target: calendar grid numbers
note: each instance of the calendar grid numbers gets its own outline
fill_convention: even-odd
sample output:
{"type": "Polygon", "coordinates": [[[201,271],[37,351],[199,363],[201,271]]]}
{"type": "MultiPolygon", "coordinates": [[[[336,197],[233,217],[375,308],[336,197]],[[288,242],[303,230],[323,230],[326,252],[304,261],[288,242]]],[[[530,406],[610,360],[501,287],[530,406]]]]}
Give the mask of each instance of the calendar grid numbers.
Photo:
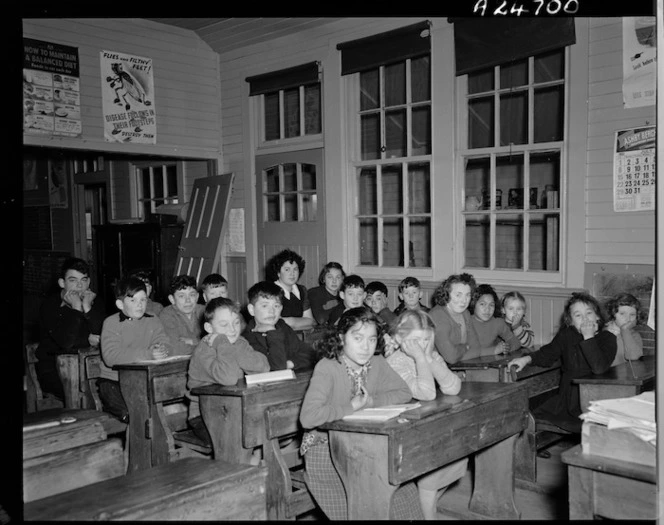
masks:
{"type": "Polygon", "coordinates": [[[655,210],[656,161],[655,152],[656,126],[647,127],[616,131],[614,159],[614,211],[619,212],[655,210]]]}

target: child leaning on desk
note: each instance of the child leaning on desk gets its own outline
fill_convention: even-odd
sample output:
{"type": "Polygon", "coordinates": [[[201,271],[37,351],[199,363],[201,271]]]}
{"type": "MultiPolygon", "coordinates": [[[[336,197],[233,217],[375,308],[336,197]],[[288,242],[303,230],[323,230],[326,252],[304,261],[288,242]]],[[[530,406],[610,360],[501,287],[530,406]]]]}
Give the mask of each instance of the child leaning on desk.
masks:
{"type": "Polygon", "coordinates": [[[569,432],[581,433],[579,386],[571,380],[590,374],[600,374],[606,372],[611,366],[616,354],[617,344],[615,334],[603,329],[604,323],[599,301],[588,293],[573,293],[566,303],[563,316],[563,325],[551,342],[529,355],[511,360],[507,366],[516,365],[518,371],[528,364],[545,367],[552,366],[557,360],[561,361],[561,372],[560,387],[558,393],[532,412],[537,419],[544,419],[569,432]]]}
{"type": "Polygon", "coordinates": [[[526,301],[523,295],[517,291],[510,291],[503,296],[501,302],[501,312],[504,317],[505,322],[510,328],[515,336],[519,339],[521,347],[534,350],[534,332],[525,318],[526,308],[526,301]]]}
{"type": "Polygon", "coordinates": [[[471,301],[470,309],[473,313],[471,320],[479,338],[482,356],[504,354],[518,350],[521,344],[510,328],[496,313],[496,306],[498,302],[498,297],[493,287],[487,284],[481,284],[476,288],[471,301]]]}
{"type": "MultiPolygon", "coordinates": [[[[186,396],[189,400],[188,415],[188,423],[198,438],[212,445],[209,433],[201,416],[198,396],[190,393],[193,388],[213,384],[234,385],[247,373],[258,373],[270,371],[270,367],[266,356],[254,350],[248,342],[241,335],[240,306],[229,298],[218,297],[211,300],[205,305],[203,326],[207,334],[199,343],[193,353],[189,364],[186,396]]],[[[260,456],[256,453],[255,457],[259,460],[260,456]]]]}
{"type": "Polygon", "coordinates": [[[637,323],[641,305],[637,298],[628,293],[620,293],[607,301],[606,306],[606,311],[610,319],[604,328],[615,335],[617,340],[617,348],[616,355],[611,366],[615,366],[624,363],[628,361],[637,360],[643,356],[643,342],[640,334],[634,329],[637,323]]]}
{"type": "MultiPolygon", "coordinates": [[[[382,352],[384,343],[382,322],[370,309],[360,306],[344,312],[335,327],[327,332],[316,344],[323,357],[316,365],[303,401],[299,420],[306,432],[302,440],[301,452],[305,460],[305,479],[310,492],[327,517],[332,520],[348,520],[346,492],[340,477],[332,462],[327,432],[316,429],[322,424],[339,419],[362,408],[409,402],[412,396],[408,384],[391,368],[382,355],[374,355],[376,350],[382,352]]],[[[395,491],[390,512],[390,519],[423,519],[415,485],[410,481],[395,491]]]]}
{"type": "MultiPolygon", "coordinates": [[[[461,380],[456,374],[449,370],[442,357],[434,349],[435,326],[429,315],[422,310],[405,310],[391,323],[390,333],[397,346],[390,345],[390,349],[386,349],[385,354],[388,362],[392,367],[407,383],[415,400],[432,400],[436,398],[436,382],[443,394],[454,395],[459,393],[461,386],[461,380]]],[[[468,460],[464,458],[423,476],[416,480],[421,507],[426,520],[437,520],[437,503],[442,494],[451,483],[463,477],[466,473],[468,460]]]]}
{"type": "Polygon", "coordinates": [[[118,281],[115,288],[116,304],[119,312],[106,318],[101,329],[101,353],[100,376],[98,380],[99,394],[103,409],[124,422],[128,422],[128,410],[120,389],[118,372],[112,369],[113,365],[130,363],[142,360],[160,359],[167,357],[171,349],[169,339],[159,318],[146,312],[147,302],[147,290],[144,282],[139,277],[126,277],[118,281]]]}

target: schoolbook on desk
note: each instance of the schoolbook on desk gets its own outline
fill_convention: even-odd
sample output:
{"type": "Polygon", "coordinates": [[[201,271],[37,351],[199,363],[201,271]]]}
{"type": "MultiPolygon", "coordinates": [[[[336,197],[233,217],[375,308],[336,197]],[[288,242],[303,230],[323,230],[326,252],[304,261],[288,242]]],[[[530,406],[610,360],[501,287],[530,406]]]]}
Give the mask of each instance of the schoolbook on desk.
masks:
{"type": "Polygon", "coordinates": [[[356,421],[386,421],[398,416],[404,412],[413,409],[418,408],[422,405],[418,402],[416,403],[397,405],[388,405],[381,407],[361,409],[353,413],[342,418],[343,420],[356,421]]]}
{"type": "Polygon", "coordinates": [[[295,375],[292,369],[287,369],[285,370],[278,370],[264,373],[250,374],[246,374],[245,378],[247,386],[264,383],[294,379],[295,375]]]}

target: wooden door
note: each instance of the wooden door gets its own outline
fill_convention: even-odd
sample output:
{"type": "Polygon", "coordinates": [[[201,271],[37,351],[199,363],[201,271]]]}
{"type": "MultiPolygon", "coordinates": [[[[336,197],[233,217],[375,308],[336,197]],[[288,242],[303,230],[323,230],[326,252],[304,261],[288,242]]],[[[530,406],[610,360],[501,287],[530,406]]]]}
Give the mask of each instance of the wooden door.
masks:
{"type": "Polygon", "coordinates": [[[308,288],[318,286],[318,277],[321,267],[327,262],[326,241],[324,178],[322,155],[322,148],[302,151],[256,156],[257,241],[258,245],[259,279],[265,279],[265,266],[271,257],[283,249],[288,248],[298,253],[306,262],[305,271],[298,282],[308,288]]]}
{"type": "Polygon", "coordinates": [[[214,270],[219,263],[220,251],[228,209],[234,175],[230,173],[216,176],[199,178],[195,180],[186,220],[179,249],[174,275],[188,274],[194,277],[198,283],[214,270]]]}

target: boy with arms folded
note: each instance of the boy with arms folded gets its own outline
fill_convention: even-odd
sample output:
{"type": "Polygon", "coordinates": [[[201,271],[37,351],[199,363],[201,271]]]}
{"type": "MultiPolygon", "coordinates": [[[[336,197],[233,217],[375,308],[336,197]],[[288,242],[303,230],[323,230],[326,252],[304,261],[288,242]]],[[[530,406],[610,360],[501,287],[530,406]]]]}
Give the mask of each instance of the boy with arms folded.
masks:
{"type": "Polygon", "coordinates": [[[201,330],[200,324],[205,306],[197,304],[199,293],[196,286],[196,280],[190,275],[179,275],[174,278],[170,285],[168,298],[171,304],[163,309],[159,317],[171,342],[173,355],[191,355],[196,346],[200,342],[201,330]]]}
{"type": "Polygon", "coordinates": [[[160,319],[146,312],[147,294],[145,283],[136,276],[120,279],[115,288],[117,308],[121,311],[106,318],[101,331],[101,373],[98,382],[99,394],[104,410],[123,421],[128,422],[128,410],[120,389],[118,372],[112,369],[113,365],[130,363],[143,360],[160,359],[169,356],[170,344],[160,319]]]}

